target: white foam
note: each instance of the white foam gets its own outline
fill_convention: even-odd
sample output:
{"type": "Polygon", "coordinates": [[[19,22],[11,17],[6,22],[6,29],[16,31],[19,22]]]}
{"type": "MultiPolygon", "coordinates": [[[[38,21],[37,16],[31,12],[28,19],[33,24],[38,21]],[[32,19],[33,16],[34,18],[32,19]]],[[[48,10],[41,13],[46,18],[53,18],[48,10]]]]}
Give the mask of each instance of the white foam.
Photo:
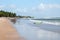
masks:
{"type": "Polygon", "coordinates": [[[46,21],[34,20],[30,20],[31,22],[40,23],[42,22],[44,24],[49,24],[56,25],[60,25],[60,23],[58,22],[50,22],[46,21]]]}
{"type": "Polygon", "coordinates": [[[43,23],[48,24],[56,25],[60,25],[60,23],[56,22],[54,22],[42,21],[43,23]]]}
{"type": "Polygon", "coordinates": [[[29,20],[32,22],[38,23],[43,21],[35,20],[29,20]]]}

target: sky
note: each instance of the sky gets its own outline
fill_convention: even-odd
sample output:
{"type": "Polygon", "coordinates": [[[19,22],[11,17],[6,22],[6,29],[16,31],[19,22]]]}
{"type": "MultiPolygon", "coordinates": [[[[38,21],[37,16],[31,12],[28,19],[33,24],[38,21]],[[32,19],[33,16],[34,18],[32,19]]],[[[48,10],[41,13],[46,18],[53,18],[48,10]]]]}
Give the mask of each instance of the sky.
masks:
{"type": "Polygon", "coordinates": [[[17,15],[28,16],[32,16],[36,18],[47,18],[56,17],[60,17],[60,0],[0,0],[0,10],[2,10],[16,13],[17,15]]]}

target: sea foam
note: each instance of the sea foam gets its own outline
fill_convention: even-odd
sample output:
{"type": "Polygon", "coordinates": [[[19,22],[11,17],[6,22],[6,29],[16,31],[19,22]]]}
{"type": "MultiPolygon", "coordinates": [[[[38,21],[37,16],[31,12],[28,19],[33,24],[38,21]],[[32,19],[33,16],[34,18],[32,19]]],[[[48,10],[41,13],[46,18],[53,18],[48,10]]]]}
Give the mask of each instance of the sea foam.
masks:
{"type": "Polygon", "coordinates": [[[48,24],[56,25],[60,25],[60,22],[55,22],[47,21],[35,20],[30,20],[31,22],[36,23],[48,24]]]}

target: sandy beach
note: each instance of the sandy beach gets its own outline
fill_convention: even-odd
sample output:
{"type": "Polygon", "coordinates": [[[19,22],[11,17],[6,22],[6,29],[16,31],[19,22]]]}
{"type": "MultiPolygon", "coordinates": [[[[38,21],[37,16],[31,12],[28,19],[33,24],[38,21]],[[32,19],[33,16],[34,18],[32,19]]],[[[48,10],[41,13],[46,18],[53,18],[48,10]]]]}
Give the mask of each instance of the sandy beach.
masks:
{"type": "Polygon", "coordinates": [[[0,40],[23,40],[19,35],[15,28],[12,26],[10,21],[8,20],[10,19],[5,18],[1,17],[3,18],[0,18],[0,40]]]}

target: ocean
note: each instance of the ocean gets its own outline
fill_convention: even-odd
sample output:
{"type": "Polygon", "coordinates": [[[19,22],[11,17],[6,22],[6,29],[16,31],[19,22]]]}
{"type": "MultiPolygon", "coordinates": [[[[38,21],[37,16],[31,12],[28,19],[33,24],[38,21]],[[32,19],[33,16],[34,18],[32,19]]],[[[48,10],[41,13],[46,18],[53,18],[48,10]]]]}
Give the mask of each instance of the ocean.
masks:
{"type": "Polygon", "coordinates": [[[60,40],[60,20],[34,20],[22,19],[17,19],[16,22],[13,23],[14,26],[20,35],[21,36],[25,38],[27,40],[60,40]],[[40,23],[35,24],[37,22],[42,22],[40,23]],[[34,22],[35,22],[35,23],[34,23],[34,22]]]}
{"type": "Polygon", "coordinates": [[[55,25],[60,25],[60,19],[34,19],[36,20],[31,20],[32,22],[36,22],[36,23],[40,22],[44,24],[48,24],[55,25]]]}

